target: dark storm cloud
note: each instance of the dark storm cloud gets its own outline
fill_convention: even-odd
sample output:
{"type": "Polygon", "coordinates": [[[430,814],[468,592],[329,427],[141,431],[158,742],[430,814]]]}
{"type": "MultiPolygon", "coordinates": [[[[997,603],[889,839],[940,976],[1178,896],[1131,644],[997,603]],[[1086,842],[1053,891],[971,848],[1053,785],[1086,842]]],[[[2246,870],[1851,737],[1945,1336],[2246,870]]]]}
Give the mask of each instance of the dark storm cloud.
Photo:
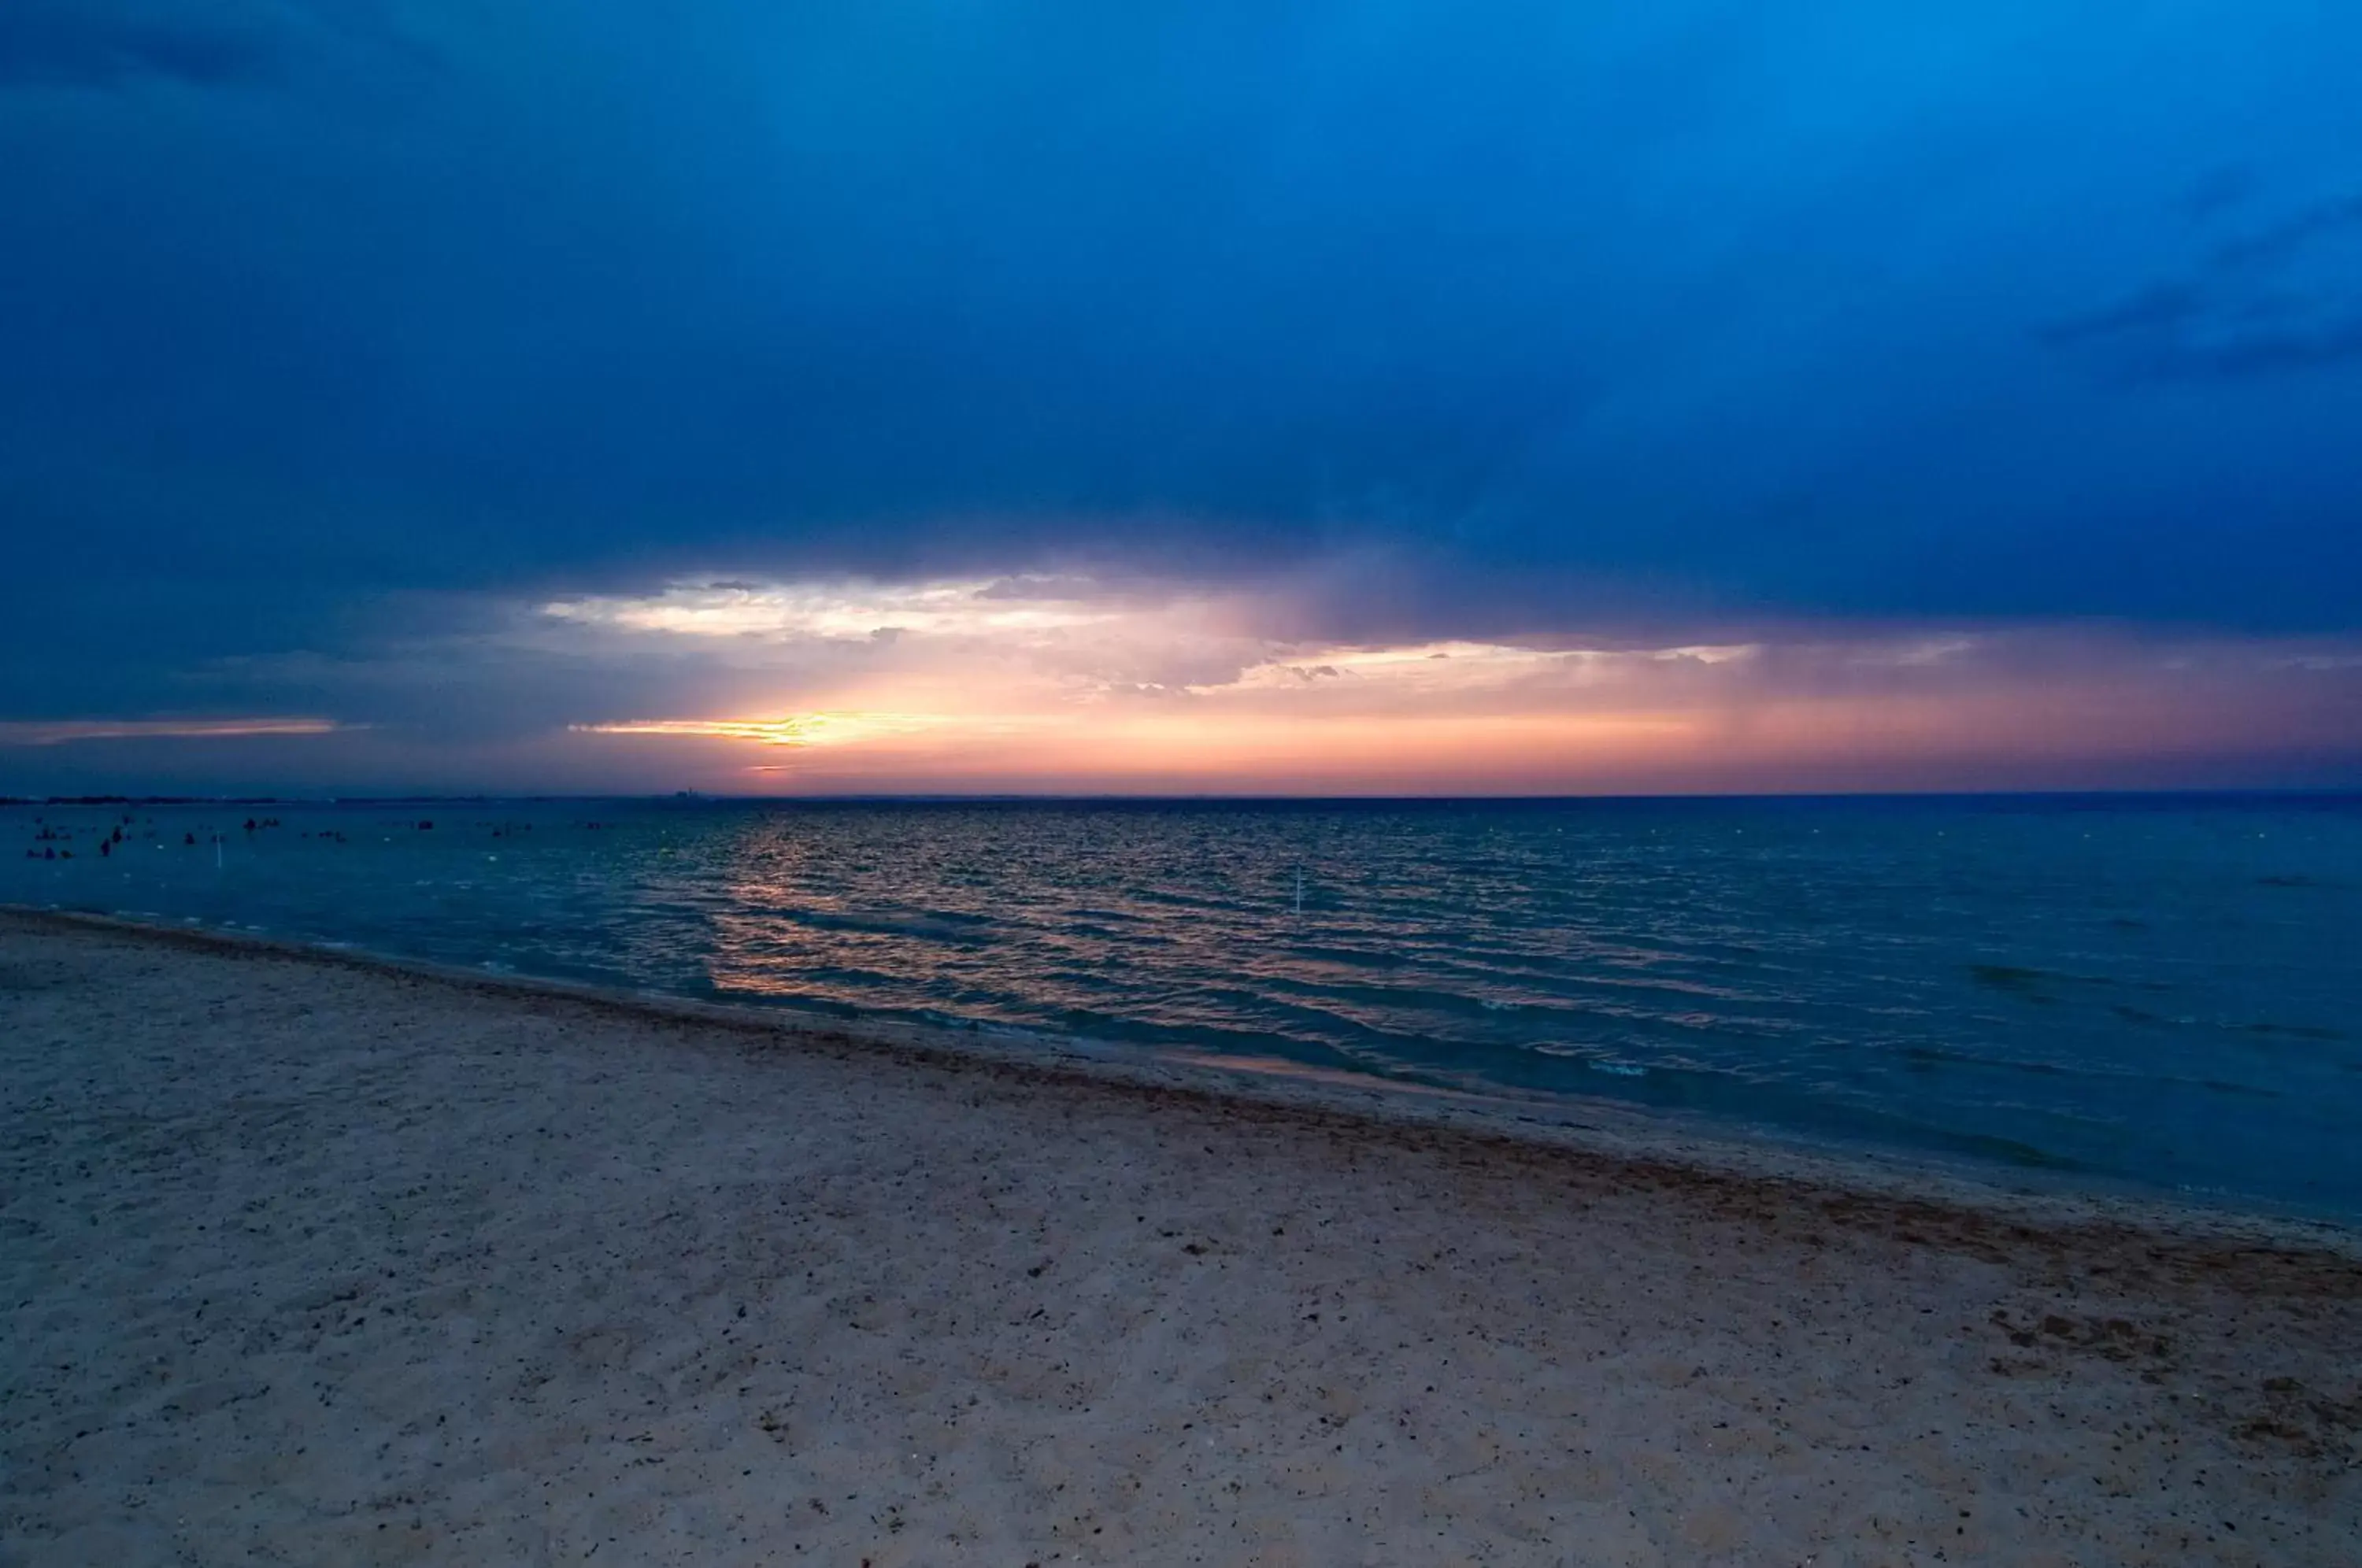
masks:
{"type": "Polygon", "coordinates": [[[2321,241],[2362,225],[2362,197],[2348,197],[2317,204],[2295,212],[2248,235],[2236,237],[2217,248],[2209,270],[2219,275],[2235,275],[2287,261],[2321,241]]]}
{"type": "Polygon", "coordinates": [[[10,0],[0,7],[0,91],[101,90],[124,95],[153,84],[228,92],[288,86],[309,76],[316,83],[339,72],[338,53],[359,50],[389,84],[436,60],[425,36],[404,29],[392,0],[10,0]]]}
{"type": "MultiPolygon", "coordinates": [[[[2352,201],[2362,131],[2345,74],[2362,24],[2303,0],[2197,0],[2130,28],[2034,0],[1911,6],[1689,0],[1643,9],[1517,0],[1473,16],[1433,4],[951,6],[326,4],[326,0],[14,0],[0,22],[0,514],[14,613],[0,617],[0,711],[23,718],[163,710],[191,687],[316,707],[291,672],[380,658],[430,691],[465,665],[387,651],[449,637],[503,694],[557,676],[424,618],[426,606],[811,575],[1298,582],[1304,620],[1328,636],[1714,634],[1774,623],[2094,615],[2285,630],[2354,628],[2362,381],[2352,201]]],[[[384,686],[373,716],[437,711],[384,686]]]]}
{"type": "Polygon", "coordinates": [[[2037,335],[2046,344],[2062,348],[2133,334],[2174,328],[2200,315],[2206,307],[2206,298],[2200,290],[2184,282],[2151,285],[2119,302],[2087,314],[2068,317],[2040,328],[2037,335]]]}
{"type": "Polygon", "coordinates": [[[278,61],[277,39],[268,22],[268,8],[197,0],[13,0],[0,10],[0,87],[28,84],[111,85],[139,75],[169,78],[203,85],[217,85],[267,76],[278,61]]]}
{"type": "Polygon", "coordinates": [[[2230,162],[2213,169],[2193,181],[2181,198],[2180,208],[2192,224],[2206,224],[2253,198],[2263,185],[2257,171],[2251,165],[2242,162],[2230,162]]]}
{"type": "Polygon", "coordinates": [[[2222,242],[2188,276],[2147,285],[2115,304],[2045,326],[2037,335],[2050,347],[2111,346],[2120,349],[2132,374],[2160,379],[2236,379],[2333,367],[2362,358],[2362,197],[2341,197],[2307,205],[2222,242]]]}

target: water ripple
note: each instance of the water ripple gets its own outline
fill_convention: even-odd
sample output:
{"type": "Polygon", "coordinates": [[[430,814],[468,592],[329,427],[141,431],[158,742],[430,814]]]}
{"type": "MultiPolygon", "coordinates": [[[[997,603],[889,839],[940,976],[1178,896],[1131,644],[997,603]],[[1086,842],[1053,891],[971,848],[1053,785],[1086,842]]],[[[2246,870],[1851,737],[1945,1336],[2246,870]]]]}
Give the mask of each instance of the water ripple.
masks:
{"type": "Polygon", "coordinates": [[[2362,808],[2351,800],[1577,803],[1485,805],[697,805],[576,801],[415,812],[381,806],[272,808],[282,826],[248,833],[230,809],[0,809],[0,898],[271,931],[430,958],[826,1012],[979,1023],[1448,1087],[1615,1099],[1805,1134],[1924,1148],[2362,1213],[2362,1063],[2353,1059],[2362,987],[2350,933],[2362,928],[2362,808]],[[95,853],[118,827],[138,855],[95,853]]]}

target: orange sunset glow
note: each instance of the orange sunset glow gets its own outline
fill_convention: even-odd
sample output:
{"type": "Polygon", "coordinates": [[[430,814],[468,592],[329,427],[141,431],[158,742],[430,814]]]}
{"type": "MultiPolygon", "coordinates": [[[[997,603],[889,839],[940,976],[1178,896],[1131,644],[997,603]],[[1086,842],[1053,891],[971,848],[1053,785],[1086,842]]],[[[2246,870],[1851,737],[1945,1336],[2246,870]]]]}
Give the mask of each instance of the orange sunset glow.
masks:
{"type": "Polygon", "coordinates": [[[1835,642],[1801,634],[1704,645],[1564,646],[1460,640],[1348,645],[1278,635],[1290,606],[1269,598],[1127,595],[1018,580],[881,588],[858,584],[679,586],[643,598],[571,600],[542,607],[544,628],[655,657],[703,656],[709,682],[740,694],[733,709],[579,723],[576,735],[609,747],[665,748],[709,788],[734,791],[1011,790],[1484,793],[1814,787],[2016,769],[2063,776],[2126,760],[2334,745],[2354,687],[2352,660],[2311,647],[2144,644],[2096,634],[2071,638],[2001,629],[1917,631],[1835,642]],[[766,685],[794,691],[790,700],[762,707],[766,685]]]}

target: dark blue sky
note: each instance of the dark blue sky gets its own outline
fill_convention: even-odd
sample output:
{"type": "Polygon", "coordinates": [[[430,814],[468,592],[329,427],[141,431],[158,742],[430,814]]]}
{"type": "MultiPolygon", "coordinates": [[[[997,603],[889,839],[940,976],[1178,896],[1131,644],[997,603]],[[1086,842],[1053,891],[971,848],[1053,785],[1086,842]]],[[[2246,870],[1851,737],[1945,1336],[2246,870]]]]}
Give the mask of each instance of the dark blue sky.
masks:
{"type": "Polygon", "coordinates": [[[690,676],[583,670],[492,635],[552,598],[655,592],[674,580],[938,581],[1045,571],[1213,591],[1319,577],[1273,637],[1689,640],[2103,621],[2134,637],[2362,635],[2362,12],[2336,0],[2058,0],[1425,4],[460,4],[456,0],[7,0],[0,15],[0,493],[11,588],[0,640],[0,721],[304,712],[442,740],[679,710],[690,676]]]}

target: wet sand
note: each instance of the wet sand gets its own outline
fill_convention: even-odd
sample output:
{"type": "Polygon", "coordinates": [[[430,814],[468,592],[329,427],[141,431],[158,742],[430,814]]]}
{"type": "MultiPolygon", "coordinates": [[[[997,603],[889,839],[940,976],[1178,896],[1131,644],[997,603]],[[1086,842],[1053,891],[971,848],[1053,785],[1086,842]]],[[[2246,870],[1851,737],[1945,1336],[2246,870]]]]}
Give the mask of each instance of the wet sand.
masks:
{"type": "Polygon", "coordinates": [[[1021,1061],[964,1036],[847,1039],[690,1008],[662,1009],[187,938],[0,914],[0,1562],[1352,1563],[2352,1563],[2362,1538],[2362,1266],[2349,1235],[2105,1202],[2021,1198],[1903,1173],[1649,1138],[1630,1126],[1515,1127],[1477,1107],[1387,1101],[1340,1086],[1021,1061]]]}

